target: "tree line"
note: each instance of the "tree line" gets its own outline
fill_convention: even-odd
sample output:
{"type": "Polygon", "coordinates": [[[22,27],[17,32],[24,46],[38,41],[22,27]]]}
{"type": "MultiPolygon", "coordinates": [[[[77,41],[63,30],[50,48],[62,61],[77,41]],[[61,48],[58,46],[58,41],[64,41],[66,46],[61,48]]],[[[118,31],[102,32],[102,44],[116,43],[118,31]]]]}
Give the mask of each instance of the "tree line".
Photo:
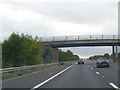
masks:
{"type": "MultiPolygon", "coordinates": [[[[107,53],[103,55],[96,55],[89,57],[89,60],[99,60],[97,59],[103,57],[109,59],[113,59],[116,55],[116,53],[110,55],[107,53]]],[[[118,58],[120,58],[120,53],[118,53],[118,58]]]]}
{"type": "Polygon", "coordinates": [[[78,60],[79,58],[79,56],[77,55],[73,55],[73,53],[69,50],[67,50],[67,52],[60,50],[59,51],[59,60],[60,62],[65,61],[69,61],[78,60]]]}
{"type": "MultiPolygon", "coordinates": [[[[38,37],[33,38],[32,36],[28,35],[21,34],[17,33],[13,33],[7,38],[9,39],[4,40],[2,44],[2,67],[4,68],[13,67],[24,66],[31,65],[40,64],[42,60],[42,63],[47,63],[46,59],[45,61],[45,56],[48,55],[52,56],[51,55],[51,54],[49,50],[49,47],[45,47],[41,46],[44,44],[42,42],[38,42],[38,37]]],[[[67,61],[79,59],[80,58],[76,55],[72,55],[74,54],[69,50],[66,52],[59,50],[58,49],[59,55],[59,60],[60,62],[65,61],[67,61]]]]}

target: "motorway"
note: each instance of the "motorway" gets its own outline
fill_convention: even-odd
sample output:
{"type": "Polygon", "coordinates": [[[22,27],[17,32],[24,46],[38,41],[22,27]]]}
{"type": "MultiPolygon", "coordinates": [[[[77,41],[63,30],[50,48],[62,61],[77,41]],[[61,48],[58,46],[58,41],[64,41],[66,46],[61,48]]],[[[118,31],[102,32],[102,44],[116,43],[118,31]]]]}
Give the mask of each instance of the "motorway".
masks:
{"type": "Polygon", "coordinates": [[[117,63],[113,64],[112,63],[110,68],[96,68],[95,66],[95,62],[91,61],[85,61],[85,64],[83,65],[77,65],[77,63],[76,63],[72,65],[68,64],[69,65],[63,65],[49,69],[43,71],[39,71],[31,73],[30,74],[15,78],[13,78],[8,80],[4,80],[2,83],[3,88],[26,88],[30,89],[43,88],[110,88],[114,90],[116,90],[113,88],[118,88],[118,67],[117,63]]]}

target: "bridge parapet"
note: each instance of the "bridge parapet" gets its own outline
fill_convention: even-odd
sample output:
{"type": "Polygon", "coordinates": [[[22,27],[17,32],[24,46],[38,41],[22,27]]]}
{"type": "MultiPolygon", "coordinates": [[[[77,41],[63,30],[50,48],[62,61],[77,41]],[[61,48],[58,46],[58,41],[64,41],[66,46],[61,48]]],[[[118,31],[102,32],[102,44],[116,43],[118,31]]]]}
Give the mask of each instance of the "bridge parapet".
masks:
{"type": "Polygon", "coordinates": [[[76,36],[63,36],[49,37],[41,37],[40,36],[39,41],[45,42],[54,41],[67,41],[80,40],[100,40],[113,39],[113,40],[116,39],[114,40],[118,39],[118,35],[78,35],[76,36]]]}

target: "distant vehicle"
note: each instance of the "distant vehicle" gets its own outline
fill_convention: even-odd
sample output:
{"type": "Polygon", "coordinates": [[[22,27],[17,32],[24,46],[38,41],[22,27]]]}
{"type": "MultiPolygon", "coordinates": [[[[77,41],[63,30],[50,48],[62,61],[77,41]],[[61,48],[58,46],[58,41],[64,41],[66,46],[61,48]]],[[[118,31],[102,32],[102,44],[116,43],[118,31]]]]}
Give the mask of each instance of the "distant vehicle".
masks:
{"type": "Polygon", "coordinates": [[[106,58],[99,58],[96,62],[96,66],[97,68],[102,67],[110,67],[110,61],[106,58]]]}
{"type": "Polygon", "coordinates": [[[80,64],[84,64],[84,60],[78,60],[78,66],[80,64]]]}

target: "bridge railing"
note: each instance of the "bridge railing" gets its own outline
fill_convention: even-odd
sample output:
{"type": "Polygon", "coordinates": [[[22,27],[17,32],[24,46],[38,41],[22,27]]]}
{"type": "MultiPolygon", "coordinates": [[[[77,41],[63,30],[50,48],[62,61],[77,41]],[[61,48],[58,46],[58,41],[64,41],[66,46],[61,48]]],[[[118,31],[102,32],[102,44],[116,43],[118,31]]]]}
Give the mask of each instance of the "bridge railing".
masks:
{"type": "Polygon", "coordinates": [[[118,39],[118,35],[79,35],[75,36],[62,36],[48,37],[41,37],[40,36],[39,41],[64,41],[77,40],[91,40],[95,39],[93,40],[98,39],[118,39]]]}

